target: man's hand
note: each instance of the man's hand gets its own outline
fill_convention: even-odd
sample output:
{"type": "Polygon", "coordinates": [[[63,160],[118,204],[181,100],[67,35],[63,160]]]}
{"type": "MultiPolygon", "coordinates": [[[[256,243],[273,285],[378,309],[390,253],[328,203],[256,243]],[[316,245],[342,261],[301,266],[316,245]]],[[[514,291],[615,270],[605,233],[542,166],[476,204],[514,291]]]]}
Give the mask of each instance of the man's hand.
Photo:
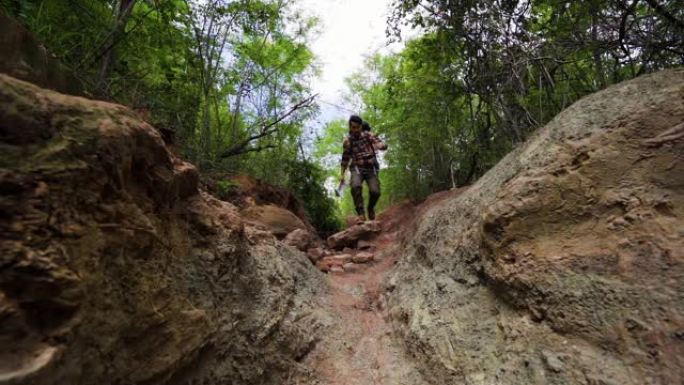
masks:
{"type": "Polygon", "coordinates": [[[345,180],[344,176],[340,178],[340,182],[337,188],[336,190],[335,188],[335,195],[339,197],[340,197],[343,191],[344,184],[345,180]]]}
{"type": "Polygon", "coordinates": [[[345,164],[341,166],[340,178],[340,182],[339,186],[341,186],[344,184],[345,178],[345,174],[347,167],[347,165],[345,164]]]}
{"type": "Polygon", "coordinates": [[[377,136],[374,136],[372,145],[375,151],[383,151],[387,149],[387,145],[385,141],[381,137],[377,136]]]}

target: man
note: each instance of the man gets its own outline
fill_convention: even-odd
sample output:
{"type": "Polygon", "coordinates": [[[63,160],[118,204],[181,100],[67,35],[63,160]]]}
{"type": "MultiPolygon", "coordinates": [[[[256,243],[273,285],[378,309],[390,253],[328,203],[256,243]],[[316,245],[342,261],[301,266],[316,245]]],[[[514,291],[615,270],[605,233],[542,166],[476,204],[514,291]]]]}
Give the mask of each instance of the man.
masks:
{"type": "Polygon", "coordinates": [[[362,191],[362,184],[365,179],[368,186],[369,192],[369,199],[367,211],[369,220],[375,219],[375,213],[374,208],[380,196],[380,184],[378,176],[378,164],[376,156],[376,150],[386,150],[387,145],[369,131],[362,131],[363,121],[358,115],[352,115],[349,119],[349,134],[343,144],[343,151],[341,163],[341,171],[340,186],[345,182],[345,173],[348,166],[351,172],[351,185],[352,195],[357,214],[365,221],[364,205],[362,191]]]}

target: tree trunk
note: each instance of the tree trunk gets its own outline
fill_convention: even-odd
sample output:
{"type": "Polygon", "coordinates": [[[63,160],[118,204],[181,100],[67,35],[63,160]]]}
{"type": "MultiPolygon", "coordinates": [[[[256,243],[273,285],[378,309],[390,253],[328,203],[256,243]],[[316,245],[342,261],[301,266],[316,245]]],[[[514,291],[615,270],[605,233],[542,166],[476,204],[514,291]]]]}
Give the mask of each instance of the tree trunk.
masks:
{"type": "Polygon", "coordinates": [[[602,89],[605,88],[606,84],[603,65],[601,57],[601,51],[599,47],[598,25],[598,21],[596,15],[600,10],[595,5],[592,7],[591,30],[591,36],[592,42],[591,42],[593,58],[597,81],[598,81],[598,89],[602,89]]]}
{"type": "Polygon", "coordinates": [[[241,106],[242,95],[244,86],[244,82],[241,82],[238,88],[236,98],[235,107],[232,115],[231,134],[231,145],[235,143],[239,140],[239,131],[238,120],[240,112],[241,106]]]}
{"type": "Polygon", "coordinates": [[[98,78],[97,83],[99,87],[103,87],[106,80],[109,76],[112,65],[115,59],[115,45],[119,37],[124,31],[129,18],[132,13],[132,10],[137,0],[121,0],[117,11],[116,22],[114,29],[110,34],[104,47],[105,51],[102,59],[98,73],[98,78]]]}

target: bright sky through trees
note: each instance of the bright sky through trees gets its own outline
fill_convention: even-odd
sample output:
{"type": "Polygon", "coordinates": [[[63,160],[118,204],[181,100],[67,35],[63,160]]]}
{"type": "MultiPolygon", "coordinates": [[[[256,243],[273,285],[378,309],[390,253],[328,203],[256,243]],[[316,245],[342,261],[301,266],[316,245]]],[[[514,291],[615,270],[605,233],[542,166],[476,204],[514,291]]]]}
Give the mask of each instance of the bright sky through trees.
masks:
{"type": "Polygon", "coordinates": [[[387,0],[301,0],[300,5],[307,13],[317,17],[320,22],[318,35],[313,36],[311,49],[316,56],[322,72],[320,77],[313,85],[313,91],[319,93],[318,99],[322,112],[316,119],[316,125],[323,125],[331,120],[348,117],[351,112],[342,108],[357,111],[359,106],[351,106],[343,100],[343,95],[347,90],[344,79],[362,67],[364,58],[375,53],[397,52],[403,44],[394,43],[388,46],[385,34],[387,18],[391,1],[387,0]]]}

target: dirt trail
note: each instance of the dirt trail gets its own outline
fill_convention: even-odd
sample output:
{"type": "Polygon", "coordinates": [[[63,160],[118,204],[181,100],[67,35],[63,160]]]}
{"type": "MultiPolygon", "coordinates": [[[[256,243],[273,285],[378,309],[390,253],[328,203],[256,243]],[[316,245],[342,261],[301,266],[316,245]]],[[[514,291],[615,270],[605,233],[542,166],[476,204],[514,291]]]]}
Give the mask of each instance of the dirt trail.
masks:
{"type": "Polygon", "coordinates": [[[371,384],[386,385],[427,385],[409,357],[405,356],[404,350],[393,337],[390,325],[385,321],[386,313],[386,300],[382,283],[386,275],[394,264],[397,257],[397,232],[380,235],[374,243],[376,260],[372,264],[364,265],[359,271],[327,275],[331,291],[323,301],[331,320],[323,337],[305,363],[311,366],[317,373],[322,385],[366,385],[371,384]]]}

